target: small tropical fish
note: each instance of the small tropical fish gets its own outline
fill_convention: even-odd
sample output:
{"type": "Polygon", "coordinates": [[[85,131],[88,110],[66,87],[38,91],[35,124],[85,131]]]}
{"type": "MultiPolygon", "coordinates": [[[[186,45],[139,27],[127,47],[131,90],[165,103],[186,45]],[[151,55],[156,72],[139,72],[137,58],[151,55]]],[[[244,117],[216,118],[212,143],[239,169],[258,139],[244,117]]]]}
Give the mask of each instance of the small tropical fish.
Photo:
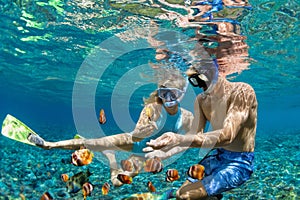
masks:
{"type": "Polygon", "coordinates": [[[148,181],[147,185],[150,192],[156,192],[156,188],[154,186],[151,181],[148,181]]]}
{"type": "Polygon", "coordinates": [[[180,177],[178,173],[178,170],[174,169],[168,169],[166,173],[167,177],[166,175],[166,181],[168,182],[172,182],[179,179],[180,177]]]}
{"type": "Polygon", "coordinates": [[[86,200],[87,196],[90,196],[94,188],[92,184],[88,182],[87,182],[83,184],[82,189],[83,194],[84,198],[84,200],[86,200]]]}
{"type": "Polygon", "coordinates": [[[163,166],[160,159],[158,157],[154,157],[154,158],[147,159],[144,164],[144,171],[148,172],[157,173],[162,171],[163,170],[163,166]]]}
{"type": "Polygon", "coordinates": [[[127,160],[121,160],[121,166],[124,171],[127,171],[132,172],[134,168],[133,163],[131,161],[127,160]]]}
{"type": "Polygon", "coordinates": [[[153,109],[149,107],[148,106],[145,110],[147,116],[149,121],[152,121],[153,111],[153,109]]]}
{"type": "Polygon", "coordinates": [[[40,200],[53,200],[53,198],[49,192],[45,192],[41,197],[40,200]]]}
{"type": "Polygon", "coordinates": [[[107,195],[110,189],[110,186],[108,182],[105,182],[102,187],[102,193],[103,195],[107,195]]]}
{"type": "Polygon", "coordinates": [[[197,164],[192,166],[188,169],[187,173],[189,177],[190,176],[192,178],[200,180],[203,179],[203,178],[205,174],[205,169],[203,165],[197,164]]]}
{"type": "Polygon", "coordinates": [[[67,191],[71,193],[76,193],[82,188],[83,184],[89,181],[89,177],[91,174],[89,170],[85,171],[87,172],[80,172],[71,177],[66,183],[67,191]]]}
{"type": "Polygon", "coordinates": [[[69,178],[70,177],[66,174],[61,174],[61,179],[63,182],[67,182],[69,178]]]}
{"type": "Polygon", "coordinates": [[[80,166],[87,165],[91,163],[94,156],[94,155],[90,150],[86,149],[80,149],[78,150],[73,153],[72,154],[72,164],[76,166],[80,166]]]}
{"type": "Polygon", "coordinates": [[[104,110],[105,109],[101,109],[99,115],[99,123],[102,124],[106,123],[106,116],[104,110]]]}
{"type": "Polygon", "coordinates": [[[131,184],[133,180],[132,181],[132,177],[129,176],[124,174],[118,174],[117,179],[118,177],[118,180],[122,182],[124,184],[131,184]]]}

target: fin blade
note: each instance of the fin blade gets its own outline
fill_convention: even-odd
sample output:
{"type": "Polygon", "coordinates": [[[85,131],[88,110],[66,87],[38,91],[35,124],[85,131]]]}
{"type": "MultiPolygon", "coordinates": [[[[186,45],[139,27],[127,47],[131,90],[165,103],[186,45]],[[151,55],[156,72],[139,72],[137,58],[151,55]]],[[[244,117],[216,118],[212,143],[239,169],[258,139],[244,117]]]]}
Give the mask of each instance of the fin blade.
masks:
{"type": "Polygon", "coordinates": [[[31,145],[36,146],[34,143],[32,143],[27,139],[30,134],[32,134],[39,135],[36,133],[26,125],[22,122],[13,116],[9,114],[7,114],[2,124],[2,128],[1,133],[2,135],[11,139],[17,141],[31,145]]]}

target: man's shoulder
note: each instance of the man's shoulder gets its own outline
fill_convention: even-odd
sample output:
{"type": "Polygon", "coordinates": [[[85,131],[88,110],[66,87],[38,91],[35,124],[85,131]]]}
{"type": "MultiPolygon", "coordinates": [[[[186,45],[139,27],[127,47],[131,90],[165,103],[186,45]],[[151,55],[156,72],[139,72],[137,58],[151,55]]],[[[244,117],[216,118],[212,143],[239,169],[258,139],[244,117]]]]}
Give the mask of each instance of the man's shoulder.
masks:
{"type": "Polygon", "coordinates": [[[231,84],[235,85],[235,88],[239,90],[249,90],[255,92],[253,87],[249,84],[245,82],[231,82],[231,84]]]}
{"type": "Polygon", "coordinates": [[[233,94],[237,94],[232,96],[234,97],[235,96],[240,98],[251,99],[255,100],[256,102],[256,94],[254,89],[250,84],[243,82],[235,82],[235,87],[233,87],[233,94]]]}

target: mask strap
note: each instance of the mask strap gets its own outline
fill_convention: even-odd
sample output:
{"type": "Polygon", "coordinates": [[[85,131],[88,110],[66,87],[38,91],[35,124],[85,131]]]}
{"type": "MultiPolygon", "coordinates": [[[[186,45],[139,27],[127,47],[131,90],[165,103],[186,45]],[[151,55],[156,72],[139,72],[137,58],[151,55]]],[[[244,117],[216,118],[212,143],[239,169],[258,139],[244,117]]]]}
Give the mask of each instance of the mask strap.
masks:
{"type": "Polygon", "coordinates": [[[176,100],[178,104],[180,101],[181,101],[185,94],[187,90],[189,82],[188,79],[188,77],[186,77],[185,80],[185,86],[182,91],[183,91],[182,95],[180,96],[182,97],[180,97],[176,100]]]}

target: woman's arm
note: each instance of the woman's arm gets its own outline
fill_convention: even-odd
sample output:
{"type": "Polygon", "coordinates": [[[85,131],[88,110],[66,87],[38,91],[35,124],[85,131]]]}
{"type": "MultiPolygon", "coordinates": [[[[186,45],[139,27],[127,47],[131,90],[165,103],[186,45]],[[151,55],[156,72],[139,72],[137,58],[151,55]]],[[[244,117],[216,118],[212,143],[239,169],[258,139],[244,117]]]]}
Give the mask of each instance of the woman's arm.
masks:
{"type": "Polygon", "coordinates": [[[91,150],[97,151],[110,150],[124,150],[131,151],[133,146],[133,143],[141,140],[146,137],[149,137],[157,127],[155,121],[156,120],[158,119],[159,115],[159,110],[156,105],[158,105],[153,103],[154,104],[149,104],[144,107],[140,114],[140,116],[135,128],[133,132],[131,133],[126,133],[115,135],[105,137],[97,139],[87,140],[84,142],[86,147],[90,149],[91,150]]]}
{"type": "Polygon", "coordinates": [[[139,141],[148,136],[152,134],[156,127],[154,120],[154,118],[157,118],[157,109],[151,104],[145,106],[140,115],[139,119],[133,132],[131,133],[125,133],[107,136],[101,138],[89,139],[74,139],[55,142],[42,141],[40,147],[47,149],[63,149],[76,150],[83,146],[93,151],[114,150],[131,150],[134,142],[139,141]],[[148,107],[148,109],[153,109],[153,112],[151,116],[146,112],[148,107]]]}
{"type": "Polygon", "coordinates": [[[145,138],[150,136],[154,131],[154,130],[158,129],[156,123],[156,122],[160,115],[160,111],[157,105],[158,104],[153,103],[151,104],[149,104],[144,107],[140,115],[139,119],[133,132],[132,133],[132,137],[134,142],[137,142],[142,140],[145,138]]]}

